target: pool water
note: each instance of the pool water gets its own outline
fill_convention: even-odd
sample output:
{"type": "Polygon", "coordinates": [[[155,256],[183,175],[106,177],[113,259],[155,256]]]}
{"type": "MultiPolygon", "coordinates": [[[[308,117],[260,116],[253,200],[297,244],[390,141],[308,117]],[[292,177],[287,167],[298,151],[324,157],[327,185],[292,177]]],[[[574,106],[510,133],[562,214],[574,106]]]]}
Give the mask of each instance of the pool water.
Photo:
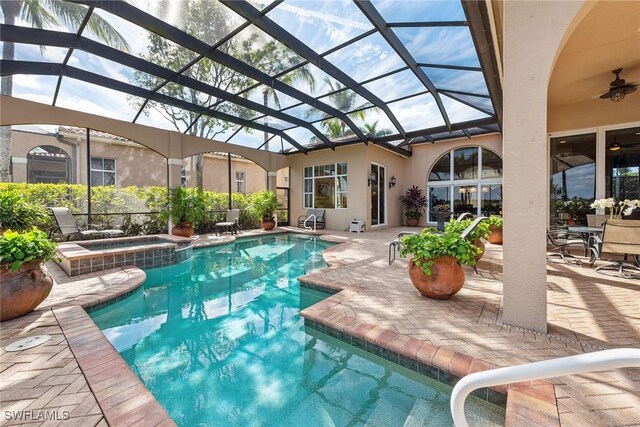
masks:
{"type": "MultiPolygon", "coordinates": [[[[145,285],[127,298],[91,313],[94,320],[139,377],[180,426],[353,426],[358,425],[393,426],[452,425],[449,410],[450,387],[307,327],[299,315],[300,310],[327,297],[326,293],[302,287],[296,278],[308,272],[325,266],[321,252],[330,245],[315,238],[283,235],[274,237],[238,241],[233,244],[194,251],[192,259],[176,265],[148,270],[145,285]]],[[[471,396],[467,401],[467,414],[472,425],[503,425],[505,410],[471,396]]]]}

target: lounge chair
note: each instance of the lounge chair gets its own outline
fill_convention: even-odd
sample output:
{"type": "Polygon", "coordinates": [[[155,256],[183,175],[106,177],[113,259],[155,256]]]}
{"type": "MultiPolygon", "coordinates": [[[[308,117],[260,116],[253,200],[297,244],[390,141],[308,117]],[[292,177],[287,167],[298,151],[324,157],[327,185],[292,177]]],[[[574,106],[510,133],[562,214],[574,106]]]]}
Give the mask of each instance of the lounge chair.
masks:
{"type": "Polygon", "coordinates": [[[84,230],[79,228],[69,208],[63,207],[54,207],[50,208],[57,225],[49,231],[49,239],[55,234],[60,234],[61,237],[70,240],[72,236],[81,239],[103,238],[110,237],[116,237],[124,234],[123,230],[115,229],[101,230],[95,229],[95,226],[89,224],[88,229],[84,230]]]}
{"type": "Polygon", "coordinates": [[[603,254],[607,253],[623,256],[622,260],[612,261],[608,264],[596,268],[595,271],[606,274],[609,271],[617,272],[618,276],[627,276],[638,277],[640,274],[640,268],[626,262],[628,255],[632,255],[637,265],[640,254],[640,220],[615,220],[609,219],[604,224],[602,238],[595,236],[591,236],[589,240],[589,245],[592,255],[590,263],[592,267],[597,259],[602,259],[603,254]],[[624,274],[629,270],[634,274],[624,274]]]}
{"type": "Polygon", "coordinates": [[[239,223],[240,209],[232,209],[226,211],[226,217],[224,222],[219,222],[215,224],[215,234],[218,235],[221,230],[227,229],[233,234],[237,234],[239,229],[239,223]]]}
{"type": "Polygon", "coordinates": [[[313,219],[312,215],[315,215],[315,229],[325,229],[325,219],[324,217],[325,213],[325,209],[308,209],[306,214],[299,216],[298,221],[298,228],[313,228],[313,219]]]}
{"type": "Polygon", "coordinates": [[[551,231],[547,229],[547,245],[553,249],[558,249],[560,252],[547,252],[547,259],[553,261],[554,259],[558,259],[563,262],[577,265],[581,265],[582,261],[575,256],[567,252],[567,249],[571,247],[579,247],[583,249],[586,247],[584,240],[575,234],[575,238],[570,238],[574,235],[568,232],[556,230],[551,231]]]}

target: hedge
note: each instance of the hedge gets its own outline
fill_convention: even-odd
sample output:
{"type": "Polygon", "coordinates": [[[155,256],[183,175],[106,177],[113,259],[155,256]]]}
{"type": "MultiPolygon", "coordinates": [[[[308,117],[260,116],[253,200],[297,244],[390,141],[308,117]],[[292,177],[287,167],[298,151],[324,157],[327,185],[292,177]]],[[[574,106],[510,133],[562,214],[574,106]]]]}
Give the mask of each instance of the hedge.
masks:
{"type": "MultiPolygon", "coordinates": [[[[135,186],[120,188],[113,186],[92,186],[92,223],[100,228],[120,228],[128,235],[167,233],[166,223],[156,214],[146,212],[160,212],[166,199],[167,188],[158,186],[139,187],[135,186]],[[105,213],[127,213],[123,215],[99,215],[105,213]],[[145,214],[131,214],[136,212],[145,212],[145,214]]],[[[43,207],[67,207],[74,213],[87,213],[87,186],[80,184],[58,184],[0,183],[0,193],[18,193],[28,202],[43,207]]],[[[213,225],[224,218],[224,212],[228,207],[228,194],[203,191],[202,196],[211,211],[219,210],[223,212],[214,212],[203,222],[195,225],[196,231],[202,233],[213,231],[213,225]]],[[[249,203],[250,195],[239,193],[232,193],[232,208],[244,210],[249,203]]],[[[52,216],[46,216],[38,223],[32,224],[43,230],[48,230],[54,225],[52,216]]],[[[240,228],[255,228],[257,223],[241,213],[240,228]]],[[[86,221],[86,217],[76,216],[77,223],[82,224],[86,221]]],[[[196,191],[192,187],[187,191],[196,191]]]]}

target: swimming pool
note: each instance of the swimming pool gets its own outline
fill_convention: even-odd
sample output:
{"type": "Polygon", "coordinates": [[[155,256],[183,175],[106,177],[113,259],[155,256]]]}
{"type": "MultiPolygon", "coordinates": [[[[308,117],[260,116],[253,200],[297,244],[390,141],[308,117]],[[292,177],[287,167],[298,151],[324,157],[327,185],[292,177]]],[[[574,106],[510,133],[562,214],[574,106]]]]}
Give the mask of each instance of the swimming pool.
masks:
{"type": "MultiPolygon", "coordinates": [[[[305,326],[298,311],[326,297],[326,293],[300,286],[296,278],[309,271],[323,267],[322,251],[330,245],[315,238],[284,235],[272,237],[237,241],[233,244],[195,251],[192,260],[177,265],[148,270],[145,286],[127,298],[89,314],[178,425],[298,426],[397,425],[451,425],[448,403],[451,387],[404,368],[305,326]]],[[[473,425],[502,425],[505,410],[471,396],[467,401],[467,416],[473,425]]]]}

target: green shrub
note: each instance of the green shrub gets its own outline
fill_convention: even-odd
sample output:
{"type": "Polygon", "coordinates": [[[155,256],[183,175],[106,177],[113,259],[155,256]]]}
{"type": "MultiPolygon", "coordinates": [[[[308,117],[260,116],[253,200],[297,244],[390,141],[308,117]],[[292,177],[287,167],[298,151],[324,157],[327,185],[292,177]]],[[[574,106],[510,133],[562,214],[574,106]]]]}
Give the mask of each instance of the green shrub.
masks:
{"type": "MultiPolygon", "coordinates": [[[[478,224],[470,233],[467,238],[473,242],[479,239],[487,239],[490,233],[488,220],[484,220],[478,224]]],[[[458,221],[451,221],[445,225],[445,232],[449,232],[453,233],[462,234],[466,228],[470,226],[473,220],[469,219],[463,219],[458,221]]]]}
{"type": "Polygon", "coordinates": [[[503,228],[503,217],[494,215],[492,215],[487,219],[489,220],[483,221],[488,224],[488,227],[493,226],[497,228],[503,228]]]}
{"type": "Polygon", "coordinates": [[[12,189],[0,190],[0,230],[12,230],[18,232],[25,232],[36,226],[40,225],[47,221],[47,215],[43,207],[37,204],[28,202],[23,195],[18,190],[12,189]]]}
{"type": "Polygon", "coordinates": [[[11,271],[17,271],[24,263],[41,258],[45,261],[47,261],[53,258],[57,245],[46,238],[46,233],[35,228],[25,233],[20,233],[13,231],[5,231],[0,238],[0,263],[11,263],[11,271]]]}

